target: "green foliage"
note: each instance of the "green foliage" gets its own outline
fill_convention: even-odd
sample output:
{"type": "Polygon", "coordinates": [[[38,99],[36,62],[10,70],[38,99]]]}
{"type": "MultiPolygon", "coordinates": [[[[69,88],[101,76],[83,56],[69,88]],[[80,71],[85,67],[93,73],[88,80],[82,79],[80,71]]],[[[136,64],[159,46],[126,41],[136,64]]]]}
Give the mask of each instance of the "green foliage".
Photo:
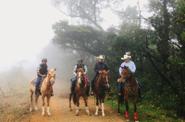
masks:
{"type": "MultiPolygon", "coordinates": [[[[149,18],[149,21],[153,28],[154,29],[144,29],[139,26],[136,22],[131,21],[127,19],[126,23],[122,23],[119,30],[114,28],[112,28],[107,31],[98,30],[89,25],[70,25],[66,22],[59,22],[54,25],[53,28],[55,32],[54,42],[66,48],[70,48],[73,50],[86,52],[91,55],[94,56],[101,54],[106,54],[106,61],[110,68],[111,80],[111,84],[113,87],[113,95],[115,98],[116,86],[116,80],[119,76],[118,69],[122,62],[120,58],[123,56],[126,51],[132,51],[132,60],[136,63],[137,69],[136,75],[139,81],[143,85],[142,90],[145,97],[145,100],[150,102],[150,104],[143,103],[150,107],[151,107],[151,104],[163,109],[171,111],[176,111],[177,115],[182,117],[185,116],[185,4],[184,0],[175,0],[177,1],[169,0],[152,0],[150,3],[150,11],[153,12],[153,16],[149,18]]],[[[123,15],[131,18],[138,17],[138,13],[132,7],[128,7],[123,15]],[[132,12],[131,16],[128,12],[132,12]]],[[[157,117],[160,110],[154,113],[154,109],[151,108],[151,115],[148,115],[154,117],[154,121],[158,121],[157,117]]],[[[165,115],[159,120],[164,121],[167,115],[165,115]]],[[[143,111],[145,107],[141,107],[141,104],[139,109],[143,111]]],[[[146,111],[150,112],[150,109],[146,109],[146,111]]],[[[145,115],[147,112],[143,112],[145,115]]]]}

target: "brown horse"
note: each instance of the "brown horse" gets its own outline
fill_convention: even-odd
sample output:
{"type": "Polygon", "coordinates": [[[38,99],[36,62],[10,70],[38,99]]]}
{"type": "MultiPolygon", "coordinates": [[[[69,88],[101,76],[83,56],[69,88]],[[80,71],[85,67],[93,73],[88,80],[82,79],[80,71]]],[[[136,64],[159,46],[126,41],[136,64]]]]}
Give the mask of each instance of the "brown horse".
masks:
{"type": "MultiPolygon", "coordinates": [[[[47,100],[47,114],[50,116],[51,115],[50,110],[49,103],[50,105],[50,100],[53,88],[52,90],[52,87],[55,81],[56,73],[56,69],[50,69],[48,72],[47,76],[43,79],[41,86],[40,93],[41,91],[42,103],[42,114],[44,117],[45,113],[45,97],[47,100]]],[[[31,102],[30,109],[30,113],[33,109],[33,96],[35,92],[36,88],[35,87],[35,79],[31,81],[30,84],[30,98],[31,102]]],[[[37,107],[39,95],[35,95],[35,110],[38,110],[38,107],[37,107]]]]}
{"type": "MultiPolygon", "coordinates": [[[[89,116],[90,114],[88,106],[88,96],[87,94],[88,86],[86,86],[84,76],[84,72],[83,68],[79,68],[78,70],[77,68],[77,79],[75,89],[73,95],[73,102],[76,106],[77,107],[76,110],[76,116],[80,115],[79,114],[80,96],[81,97],[82,97],[84,101],[85,105],[86,112],[89,116]]],[[[71,95],[70,97],[69,104],[71,110],[71,95]]]]}
{"type": "Polygon", "coordinates": [[[96,108],[95,115],[98,115],[99,106],[100,107],[102,111],[102,115],[103,117],[105,116],[104,107],[104,100],[106,95],[106,91],[109,89],[108,76],[109,71],[103,70],[101,70],[95,81],[95,86],[94,91],[96,99],[96,108]]]}
{"type": "MultiPolygon", "coordinates": [[[[134,121],[137,122],[138,122],[138,118],[137,107],[136,105],[138,101],[139,96],[138,92],[139,86],[134,76],[133,77],[133,73],[131,73],[128,67],[124,67],[121,75],[121,78],[118,79],[118,82],[123,82],[124,84],[124,89],[122,91],[122,95],[124,96],[124,100],[126,108],[125,115],[124,115],[126,120],[129,121],[129,111],[128,113],[129,107],[128,102],[132,102],[134,106],[134,121]]],[[[118,104],[118,112],[120,108],[119,109],[120,105],[119,107],[119,101],[118,104]]]]}

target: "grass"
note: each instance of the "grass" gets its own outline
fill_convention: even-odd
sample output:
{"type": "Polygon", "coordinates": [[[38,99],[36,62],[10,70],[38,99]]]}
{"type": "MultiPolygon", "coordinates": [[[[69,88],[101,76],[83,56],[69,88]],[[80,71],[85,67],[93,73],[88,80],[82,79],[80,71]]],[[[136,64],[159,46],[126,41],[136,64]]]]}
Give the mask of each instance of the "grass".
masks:
{"type": "MultiPolygon", "coordinates": [[[[141,100],[143,101],[141,102],[137,105],[138,109],[139,117],[140,122],[185,122],[185,120],[180,119],[174,114],[172,113],[176,113],[175,112],[164,110],[160,108],[155,106],[151,103],[145,100],[141,100]]],[[[113,100],[107,100],[106,103],[107,104],[117,111],[117,101],[113,100]]],[[[134,120],[131,117],[133,117],[133,105],[131,104],[129,104],[130,109],[129,110],[130,116],[131,120],[134,120]]],[[[123,106],[121,108],[121,114],[122,116],[125,109],[125,105],[123,103],[123,106]]]]}
{"type": "Polygon", "coordinates": [[[13,94],[15,95],[4,97],[0,97],[1,101],[0,106],[0,122],[19,122],[21,117],[22,117],[28,114],[29,110],[28,112],[29,104],[28,99],[26,95],[27,94],[13,94]]]}

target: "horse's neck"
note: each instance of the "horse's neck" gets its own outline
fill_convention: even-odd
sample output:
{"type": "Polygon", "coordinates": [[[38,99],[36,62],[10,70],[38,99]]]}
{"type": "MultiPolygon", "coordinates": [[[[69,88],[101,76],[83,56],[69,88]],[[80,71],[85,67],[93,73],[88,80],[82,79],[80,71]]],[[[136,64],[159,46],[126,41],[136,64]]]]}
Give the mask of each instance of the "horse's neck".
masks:
{"type": "Polygon", "coordinates": [[[127,79],[127,82],[128,80],[131,85],[136,85],[137,83],[135,77],[132,75],[127,79]]]}
{"type": "Polygon", "coordinates": [[[99,86],[104,83],[101,83],[104,81],[102,80],[106,80],[100,76],[99,76],[97,80],[98,87],[99,86]]]}
{"type": "Polygon", "coordinates": [[[100,75],[99,75],[96,81],[97,83],[98,84],[99,84],[102,78],[100,75]]]}
{"type": "Polygon", "coordinates": [[[48,75],[47,75],[45,79],[44,77],[43,83],[48,86],[50,82],[49,81],[50,79],[48,75]]]}

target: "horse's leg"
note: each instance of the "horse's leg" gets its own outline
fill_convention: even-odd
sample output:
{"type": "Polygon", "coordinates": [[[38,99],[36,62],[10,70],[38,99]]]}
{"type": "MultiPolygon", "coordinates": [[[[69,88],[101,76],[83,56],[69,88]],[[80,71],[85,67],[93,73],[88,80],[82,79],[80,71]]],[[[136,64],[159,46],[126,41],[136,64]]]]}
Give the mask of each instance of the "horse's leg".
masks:
{"type": "Polygon", "coordinates": [[[33,108],[33,96],[34,92],[32,91],[30,91],[30,112],[32,112],[33,108]]]}
{"type": "Polygon", "coordinates": [[[35,95],[35,108],[34,108],[37,112],[38,108],[38,103],[39,95],[35,95]]]}
{"type": "Polygon", "coordinates": [[[46,115],[45,114],[45,96],[42,96],[42,116],[46,115]]]}
{"type": "Polygon", "coordinates": [[[72,111],[71,102],[72,97],[72,93],[70,93],[69,98],[69,105],[70,111],[72,111]]]}
{"type": "Polygon", "coordinates": [[[126,110],[124,114],[126,115],[124,115],[127,122],[128,120],[129,122],[129,111],[128,113],[129,108],[128,104],[128,100],[125,100],[125,104],[126,110]]]}
{"type": "Polygon", "coordinates": [[[97,95],[96,98],[96,110],[95,115],[98,115],[99,107],[99,100],[97,95]]]}
{"type": "Polygon", "coordinates": [[[136,102],[134,102],[134,120],[135,122],[139,122],[138,119],[139,119],[138,115],[136,102]]]}
{"type": "Polygon", "coordinates": [[[50,96],[47,96],[47,113],[49,117],[51,114],[50,109],[49,105],[50,107],[50,96]]]}
{"type": "Polygon", "coordinates": [[[121,100],[120,102],[120,96],[118,94],[118,102],[117,100],[118,104],[118,110],[117,108],[119,114],[120,112],[120,104],[121,100]]]}
{"type": "Polygon", "coordinates": [[[105,110],[104,105],[104,97],[101,101],[102,114],[103,118],[105,115],[104,108],[105,110]]]}
{"type": "Polygon", "coordinates": [[[85,103],[85,109],[87,114],[90,115],[89,109],[88,106],[88,101],[87,97],[84,96],[83,98],[85,103]]]}
{"type": "Polygon", "coordinates": [[[80,97],[78,96],[76,96],[76,101],[77,99],[76,104],[76,116],[79,116],[79,108],[80,102],[79,104],[80,97]]]}

